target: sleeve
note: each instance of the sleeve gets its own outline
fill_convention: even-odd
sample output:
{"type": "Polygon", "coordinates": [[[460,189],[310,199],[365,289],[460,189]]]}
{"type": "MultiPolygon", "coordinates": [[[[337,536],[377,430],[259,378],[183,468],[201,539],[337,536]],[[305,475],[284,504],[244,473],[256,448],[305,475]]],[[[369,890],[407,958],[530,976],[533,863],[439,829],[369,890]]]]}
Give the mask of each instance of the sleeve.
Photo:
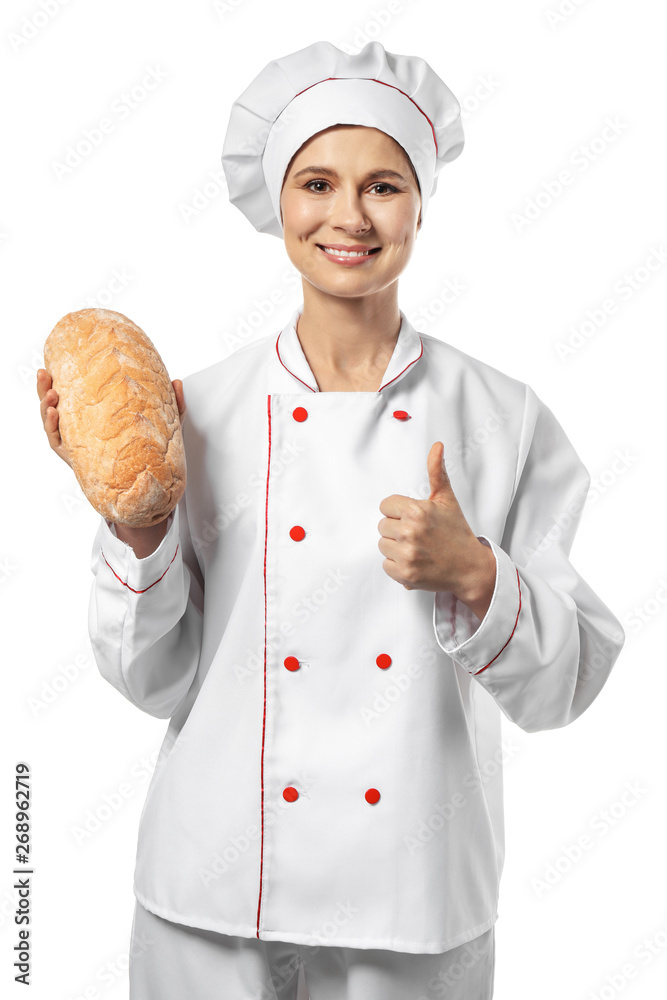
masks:
{"type": "Polygon", "coordinates": [[[478,534],[479,541],[491,547],[496,561],[496,577],[491,603],[482,621],[450,592],[435,592],[433,618],[436,639],[443,650],[472,675],[492,696],[506,716],[527,733],[562,727],[577,719],[599,694],[626,640],[621,624],[570,563],[569,555],[590,485],[590,476],[552,412],[528,386],[514,492],[501,541],[478,534]]]}
{"type": "Polygon", "coordinates": [[[190,540],[185,495],[174,510],[165,536],[156,550],[145,558],[137,558],[132,547],[117,537],[113,524],[102,517],[93,545],[91,567],[94,577],[90,596],[88,622],[90,640],[100,673],[125,697],[143,711],[158,718],[171,717],[187,694],[197,672],[202,644],[204,581],[190,540]]]}

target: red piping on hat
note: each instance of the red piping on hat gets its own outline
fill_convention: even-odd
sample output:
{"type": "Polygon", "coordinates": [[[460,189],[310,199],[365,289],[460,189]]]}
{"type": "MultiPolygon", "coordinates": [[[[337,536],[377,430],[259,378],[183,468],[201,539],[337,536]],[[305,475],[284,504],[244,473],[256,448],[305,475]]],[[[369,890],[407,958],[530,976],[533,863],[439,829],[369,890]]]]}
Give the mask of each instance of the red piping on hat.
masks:
{"type": "Polygon", "coordinates": [[[433,123],[429,117],[417,103],[406,93],[396,86],[374,78],[349,78],[345,77],[341,78],[336,78],[330,77],[319,81],[305,88],[294,96],[293,100],[305,91],[322,82],[326,82],[330,80],[369,79],[375,82],[395,89],[410,100],[421,114],[426,118],[431,128],[437,156],[438,152],[438,146],[433,123]]]}

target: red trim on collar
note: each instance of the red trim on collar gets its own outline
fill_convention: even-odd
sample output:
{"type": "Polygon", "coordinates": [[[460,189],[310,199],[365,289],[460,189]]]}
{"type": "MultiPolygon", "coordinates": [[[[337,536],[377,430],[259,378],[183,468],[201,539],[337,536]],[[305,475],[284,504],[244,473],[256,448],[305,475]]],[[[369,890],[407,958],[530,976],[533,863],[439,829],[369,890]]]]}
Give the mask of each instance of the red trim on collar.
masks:
{"type": "Polygon", "coordinates": [[[386,386],[390,385],[404,373],[410,366],[414,364],[422,357],[423,351],[423,342],[420,336],[419,341],[420,339],[421,348],[420,353],[417,358],[413,359],[407,366],[392,379],[387,383],[379,388],[378,392],[382,391],[386,386]]]}
{"type": "Polygon", "coordinates": [[[281,334],[279,334],[276,340],[275,346],[277,355],[281,365],[294,377],[298,379],[301,383],[311,390],[314,392],[318,391],[314,389],[293,373],[283,362],[279,352],[278,346],[278,342],[281,334]]]}
{"type": "MultiPolygon", "coordinates": [[[[423,353],[423,342],[420,336],[419,338],[421,347],[420,354],[415,358],[400,372],[392,379],[390,381],[379,387],[378,392],[390,385],[400,377],[412,365],[422,357],[423,353]]],[[[276,339],[275,348],[280,364],[294,377],[313,392],[317,391],[305,382],[289,369],[283,362],[279,352],[278,343],[283,330],[276,339]]]]}

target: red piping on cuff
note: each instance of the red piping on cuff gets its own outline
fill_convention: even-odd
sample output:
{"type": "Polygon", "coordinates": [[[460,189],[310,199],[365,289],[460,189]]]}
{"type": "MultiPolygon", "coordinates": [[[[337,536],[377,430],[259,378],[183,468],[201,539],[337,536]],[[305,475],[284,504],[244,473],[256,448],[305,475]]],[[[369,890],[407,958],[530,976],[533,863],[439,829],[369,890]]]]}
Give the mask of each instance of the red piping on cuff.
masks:
{"type": "Polygon", "coordinates": [[[120,583],[127,587],[131,591],[134,593],[139,594],[143,593],[157,584],[165,576],[174,560],[178,551],[180,545],[180,541],[177,545],[174,555],[169,565],[158,579],[142,590],[136,590],[129,585],[129,584],[122,580],[108,562],[102,549],[100,550],[104,560],[120,583]]]}
{"type": "Polygon", "coordinates": [[[476,676],[492,664],[508,644],[513,636],[516,629],[521,608],[521,593],[520,580],[518,570],[516,570],[519,595],[519,606],[516,618],[512,632],[506,642],[493,659],[483,667],[473,673],[473,676],[476,676]]]}

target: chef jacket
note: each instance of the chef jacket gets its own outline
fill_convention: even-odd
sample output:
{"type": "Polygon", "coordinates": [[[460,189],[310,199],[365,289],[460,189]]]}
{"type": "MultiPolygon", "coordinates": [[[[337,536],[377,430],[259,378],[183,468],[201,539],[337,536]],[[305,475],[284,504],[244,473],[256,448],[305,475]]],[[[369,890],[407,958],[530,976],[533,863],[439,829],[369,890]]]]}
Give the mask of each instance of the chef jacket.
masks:
{"type": "Polygon", "coordinates": [[[556,418],[530,387],[432,335],[418,333],[401,310],[400,332],[378,391],[319,391],[295,330],[302,303],[282,331],[248,343],[220,362],[182,380],[189,413],[183,426],[188,485],[158,549],[140,560],[103,517],[93,544],[89,633],[101,675],[140,710],[170,721],[141,815],[133,891],[144,907],[167,919],[227,934],[312,944],[434,953],[468,942],[495,924],[504,850],[501,713],[527,733],[565,726],[580,716],[598,695],[625,641],[620,623],[577,572],[568,557],[591,479],[556,418]],[[379,546],[380,501],[392,494],[428,499],[427,455],[434,441],[441,441],[453,491],[474,534],[495,556],[495,586],[482,621],[450,592],[407,589],[385,572],[379,546]]]}

